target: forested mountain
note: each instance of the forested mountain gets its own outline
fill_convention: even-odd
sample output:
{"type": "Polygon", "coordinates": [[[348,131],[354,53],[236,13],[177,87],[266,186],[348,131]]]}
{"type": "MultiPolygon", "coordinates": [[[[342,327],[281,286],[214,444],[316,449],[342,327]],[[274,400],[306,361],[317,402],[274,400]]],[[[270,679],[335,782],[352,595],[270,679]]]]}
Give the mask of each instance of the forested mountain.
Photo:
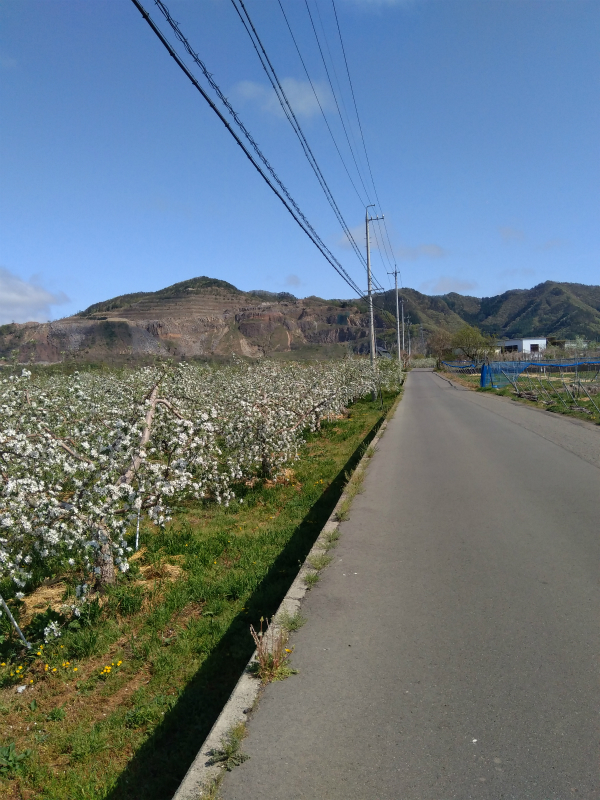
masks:
{"type": "MultiPolygon", "coordinates": [[[[486,333],[509,337],[536,336],[551,336],[561,339],[570,339],[580,336],[586,339],[600,340],[600,286],[548,281],[527,290],[510,290],[498,296],[480,298],[451,293],[438,296],[428,296],[410,289],[402,290],[405,297],[405,314],[410,314],[411,322],[422,323],[428,331],[436,327],[444,327],[453,331],[466,322],[479,328],[486,333]]],[[[395,310],[394,292],[386,292],[385,308],[395,310]]]]}

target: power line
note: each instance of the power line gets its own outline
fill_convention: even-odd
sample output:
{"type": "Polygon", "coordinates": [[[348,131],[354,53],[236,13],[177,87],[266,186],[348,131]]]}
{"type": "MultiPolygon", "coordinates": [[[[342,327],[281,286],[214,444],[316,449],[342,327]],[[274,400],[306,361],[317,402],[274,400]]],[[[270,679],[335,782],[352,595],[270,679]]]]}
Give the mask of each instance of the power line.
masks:
{"type": "MultiPolygon", "coordinates": [[[[266,74],[285,114],[301,144],[303,151],[321,186],[342,228],[361,263],[366,267],[365,259],[356,242],[351,231],[344,218],[325,179],[315,156],[309,144],[273,65],[260,38],[243,0],[231,0],[234,7],[251,41],[266,74]]],[[[322,113],[324,117],[337,150],[348,175],[352,181],[351,177],[326,118],[321,104],[301,54],[280,1],[279,3],[285,20],[322,113]]]]}
{"type": "Polygon", "coordinates": [[[301,144],[303,151],[321,186],[329,203],[361,263],[365,263],[364,257],[361,253],[326,181],[295,114],[273,66],[244,4],[243,0],[238,0],[242,11],[238,7],[236,0],[231,1],[244,27],[250,38],[258,57],[285,114],[301,144]]]}
{"type": "Polygon", "coordinates": [[[199,66],[232,115],[260,159],[267,168],[277,185],[273,183],[212,100],[174,50],[145,9],[138,0],[132,0],[152,30],[159,39],[169,54],[199,92],[230,133],[238,145],[263,179],[280,200],[297,223],[317,247],[330,264],[343,279],[362,299],[363,293],[348,273],[323,242],[307,219],[303,214],[275,172],[226,99],[203,63],[191,48],[161,0],[154,0],[180,40],[199,66]]]}
{"type": "MultiPolygon", "coordinates": [[[[358,159],[358,151],[352,126],[346,105],[340,81],[336,70],[335,63],[320,10],[318,0],[314,0],[314,2],[317,13],[324,42],[326,47],[342,105],[348,125],[348,129],[352,140],[352,144],[358,159]]],[[[355,158],[355,164],[359,173],[359,176],[364,188],[365,184],[362,175],[362,163],[359,167],[355,158]]],[[[367,191],[368,201],[370,204],[371,199],[369,194],[365,187],[365,191],[367,191]]]]}
{"type": "Polygon", "coordinates": [[[311,24],[321,57],[329,84],[333,95],[338,113],[351,154],[367,199],[369,198],[369,194],[364,182],[359,168],[356,159],[341,112],[323,52],[311,12],[308,0],[305,0],[305,4],[310,20],[311,24]]]}
{"type": "MultiPolygon", "coordinates": [[[[348,79],[351,90],[352,97],[366,160],[377,203],[381,209],[381,206],[366,146],[366,143],[357,104],[343,40],[335,0],[331,0],[342,51],[348,79]]],[[[395,257],[393,255],[393,250],[386,223],[384,218],[384,228],[395,268],[397,268],[395,257]]],[[[402,286],[402,278],[401,273],[399,270],[400,280],[402,286]]]]}

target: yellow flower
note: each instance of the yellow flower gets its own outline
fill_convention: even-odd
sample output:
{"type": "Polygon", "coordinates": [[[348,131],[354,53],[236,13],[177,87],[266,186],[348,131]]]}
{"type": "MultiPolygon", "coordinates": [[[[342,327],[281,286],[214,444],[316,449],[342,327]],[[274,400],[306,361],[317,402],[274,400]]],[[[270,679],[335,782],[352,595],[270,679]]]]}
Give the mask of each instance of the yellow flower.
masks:
{"type": "Polygon", "coordinates": [[[30,684],[34,684],[32,683],[34,682],[32,678],[30,681],[30,684]]]}
{"type": "Polygon", "coordinates": [[[285,651],[286,653],[290,653],[293,651],[290,649],[286,648],[285,651]]]}
{"type": "Polygon", "coordinates": [[[6,663],[4,662],[3,661],[1,665],[2,667],[6,666],[6,663]]]}
{"type": "Polygon", "coordinates": [[[73,671],[77,671],[78,669],[76,666],[74,669],[73,667],[73,671]]]}
{"type": "Polygon", "coordinates": [[[56,672],[57,670],[58,669],[54,668],[53,667],[52,672],[56,672]]]}

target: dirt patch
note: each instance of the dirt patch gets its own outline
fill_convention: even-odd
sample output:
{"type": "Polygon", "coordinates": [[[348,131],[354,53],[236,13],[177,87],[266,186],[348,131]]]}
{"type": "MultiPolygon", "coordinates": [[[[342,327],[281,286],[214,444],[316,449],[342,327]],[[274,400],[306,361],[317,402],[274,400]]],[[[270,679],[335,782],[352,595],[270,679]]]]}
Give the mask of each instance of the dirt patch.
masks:
{"type": "Polygon", "coordinates": [[[266,480],[264,483],[264,487],[270,489],[274,488],[277,486],[293,486],[298,489],[301,489],[301,484],[297,481],[294,470],[288,468],[282,471],[277,477],[272,480],[266,480]]]}
{"type": "Polygon", "coordinates": [[[139,568],[143,578],[136,583],[143,583],[159,579],[162,580],[175,581],[183,575],[184,571],[180,566],[167,563],[156,563],[139,568]]]}
{"type": "Polygon", "coordinates": [[[61,581],[48,584],[43,584],[30,594],[23,599],[23,607],[20,618],[21,626],[24,627],[30,623],[35,614],[44,612],[49,607],[58,612],[63,604],[63,597],[67,586],[61,581]]]}

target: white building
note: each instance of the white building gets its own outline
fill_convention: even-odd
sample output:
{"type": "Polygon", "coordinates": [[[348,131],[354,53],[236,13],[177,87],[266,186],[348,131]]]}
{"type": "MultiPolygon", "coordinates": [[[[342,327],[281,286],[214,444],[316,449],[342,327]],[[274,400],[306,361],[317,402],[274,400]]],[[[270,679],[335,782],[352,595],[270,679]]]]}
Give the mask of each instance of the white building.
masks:
{"type": "Polygon", "coordinates": [[[544,336],[539,338],[521,338],[501,340],[499,343],[500,347],[503,352],[533,353],[538,353],[546,349],[547,345],[547,340],[544,336]]]}

